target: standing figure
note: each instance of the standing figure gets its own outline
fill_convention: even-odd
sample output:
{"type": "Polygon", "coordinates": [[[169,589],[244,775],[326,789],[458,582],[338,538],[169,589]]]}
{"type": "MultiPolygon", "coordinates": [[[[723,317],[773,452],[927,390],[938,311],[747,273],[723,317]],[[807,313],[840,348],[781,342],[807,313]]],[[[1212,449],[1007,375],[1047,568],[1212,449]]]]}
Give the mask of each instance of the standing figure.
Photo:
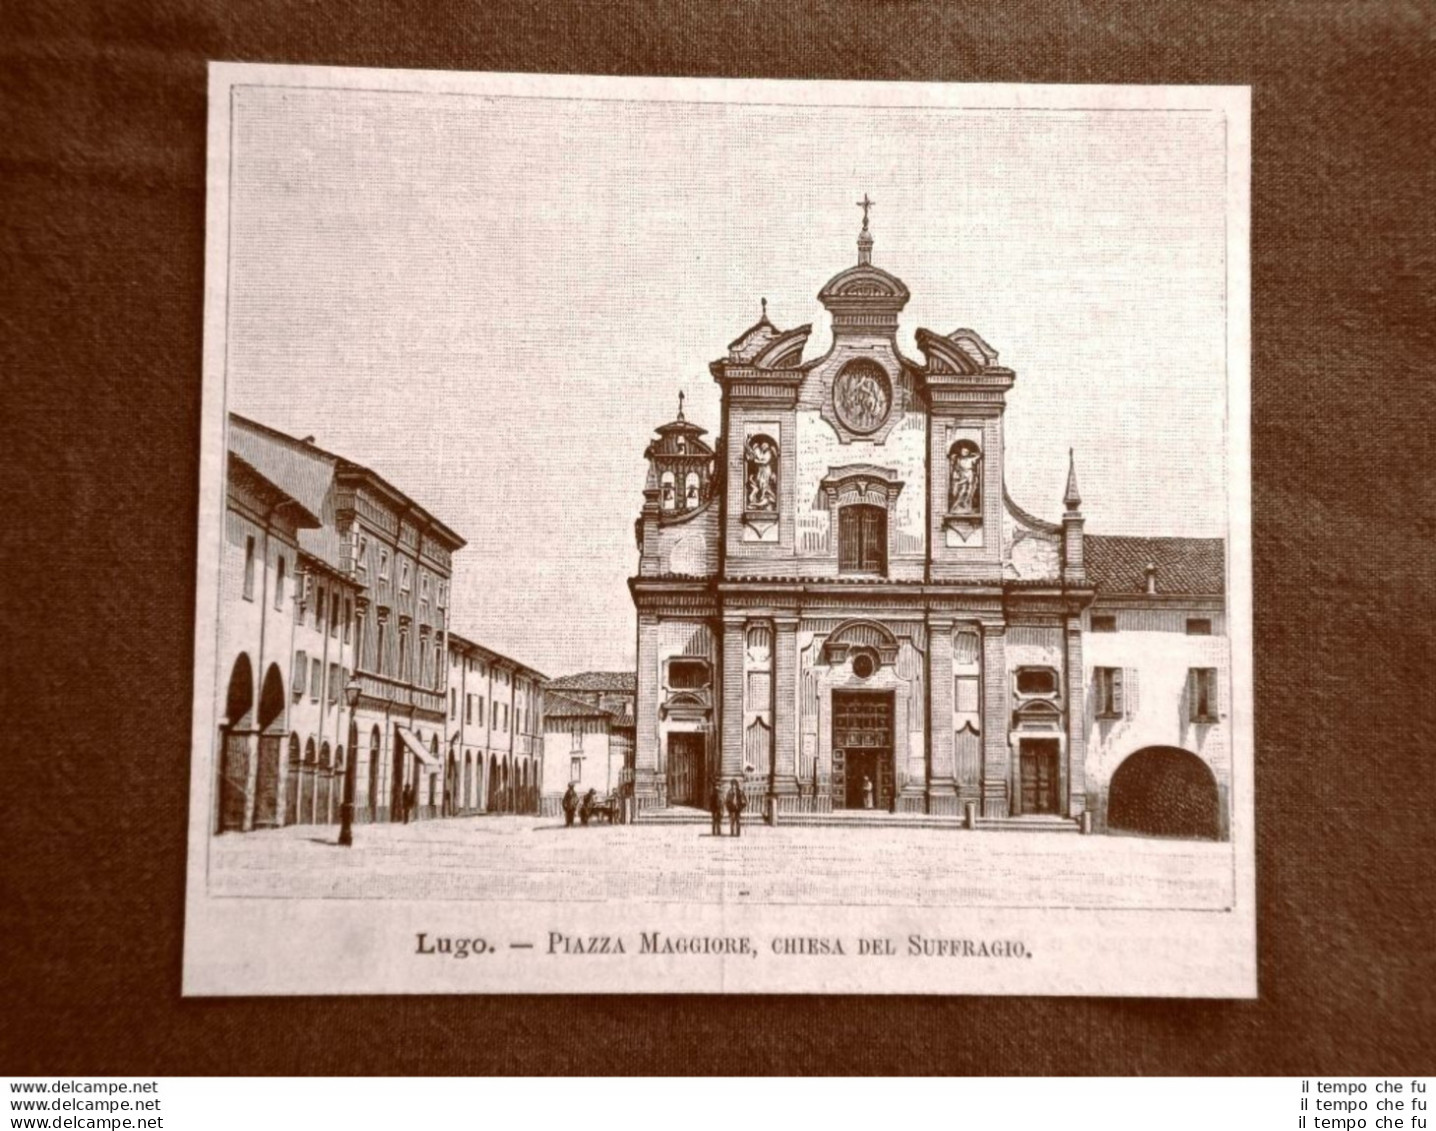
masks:
{"type": "Polygon", "coordinates": [[[863,807],[870,810],[874,808],[874,787],[870,776],[864,775],[862,786],[862,791],[863,807]]]}
{"type": "Polygon", "coordinates": [[[582,826],[587,827],[590,821],[596,802],[596,790],[591,787],[583,797],[579,813],[582,826]]]}
{"type": "Polygon", "coordinates": [[[777,473],[776,464],[778,453],[777,445],[767,436],[760,435],[752,438],[745,446],[747,470],[746,495],[746,508],[750,511],[777,511],[777,473]]]}
{"type": "Polygon", "coordinates": [[[737,837],[741,835],[741,815],[746,806],[746,798],[737,778],[733,778],[726,803],[730,819],[730,835],[737,837]]]}
{"type": "Polygon", "coordinates": [[[721,786],[721,782],[715,778],[710,791],[709,804],[712,826],[712,835],[716,837],[722,837],[723,798],[721,786]]]}
{"type": "Polygon", "coordinates": [[[977,513],[980,509],[980,487],[979,472],[981,461],[981,454],[976,444],[969,440],[961,440],[953,446],[950,454],[951,466],[949,513],[977,513]]]}
{"type": "Polygon", "coordinates": [[[411,813],[414,807],[414,789],[412,783],[409,783],[404,786],[401,797],[402,815],[402,823],[409,824],[411,813]]]}
{"type": "Polygon", "coordinates": [[[565,827],[572,827],[579,802],[574,784],[570,782],[562,799],[562,807],[565,819],[565,827]]]}

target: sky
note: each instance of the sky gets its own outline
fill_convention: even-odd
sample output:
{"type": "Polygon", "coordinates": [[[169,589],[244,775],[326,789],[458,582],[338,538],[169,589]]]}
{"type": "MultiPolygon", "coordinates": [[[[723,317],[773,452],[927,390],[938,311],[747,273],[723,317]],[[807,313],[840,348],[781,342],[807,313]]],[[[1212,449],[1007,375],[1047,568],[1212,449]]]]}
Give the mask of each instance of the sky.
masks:
{"type": "Polygon", "coordinates": [[[1006,408],[1006,483],[1016,503],[1043,518],[1059,518],[1069,447],[1074,449],[1089,533],[1219,536],[1226,531],[1225,133],[1214,113],[766,106],[245,87],[234,91],[228,281],[226,406],[373,468],[468,539],[454,566],[454,628],[549,674],[633,666],[636,630],[626,580],[637,568],[634,534],[652,429],[674,417],[682,389],[687,418],[717,433],[719,396],[707,364],[759,316],[762,297],[778,327],[814,324],[805,358],[821,356],[832,337],[816,292],[855,260],[861,196],[873,198],[874,263],[901,277],[913,295],[902,317],[898,346],[917,359],[914,330],[976,329],[1018,375],[1006,408]]]}

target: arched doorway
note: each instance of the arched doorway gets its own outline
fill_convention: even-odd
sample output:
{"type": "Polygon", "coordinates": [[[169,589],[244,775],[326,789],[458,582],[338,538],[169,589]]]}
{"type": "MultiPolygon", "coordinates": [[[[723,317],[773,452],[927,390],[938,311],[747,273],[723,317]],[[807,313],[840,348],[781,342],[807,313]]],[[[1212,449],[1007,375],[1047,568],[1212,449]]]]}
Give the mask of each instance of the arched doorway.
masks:
{"type": "Polygon", "coordinates": [[[285,789],[286,797],[283,822],[287,825],[296,824],[298,817],[298,795],[301,761],[300,741],[297,733],[291,733],[288,742],[288,751],[285,777],[286,781],[285,789]]]}
{"type": "Polygon", "coordinates": [[[440,757],[438,739],[436,735],[431,737],[430,746],[431,761],[428,776],[428,795],[427,816],[432,817],[439,815],[438,803],[443,798],[436,796],[440,786],[439,780],[444,772],[445,763],[440,757]]]}
{"type": "Polygon", "coordinates": [[[379,727],[375,726],[371,732],[369,754],[367,800],[371,822],[376,822],[380,819],[379,812],[380,786],[380,769],[382,738],[379,727]]]}
{"type": "Polygon", "coordinates": [[[390,821],[404,821],[404,788],[406,780],[406,772],[409,756],[396,726],[391,733],[391,744],[390,783],[389,790],[390,800],[389,817],[390,821]]]}
{"type": "Polygon", "coordinates": [[[330,821],[330,808],[332,793],[332,781],[333,777],[332,754],[330,744],[326,741],[321,745],[316,786],[315,823],[326,824],[330,821]]]}
{"type": "Polygon", "coordinates": [[[499,776],[498,764],[495,756],[491,755],[488,764],[488,771],[486,787],[486,800],[485,807],[487,812],[492,813],[497,810],[497,792],[499,776]]]}
{"type": "Polygon", "coordinates": [[[459,802],[459,791],[458,764],[452,743],[447,757],[444,797],[444,812],[446,816],[451,816],[457,809],[459,802]]]}
{"type": "Polygon", "coordinates": [[[227,689],[225,715],[221,725],[219,800],[216,827],[217,832],[243,829],[244,825],[253,722],[254,686],[252,666],[247,655],[242,653],[235,659],[227,689]]]}
{"type": "Polygon", "coordinates": [[[520,776],[520,788],[517,810],[522,813],[527,813],[529,804],[529,774],[528,761],[524,760],[521,767],[520,776]]]}
{"type": "Polygon", "coordinates": [[[260,729],[255,793],[256,799],[253,827],[271,828],[278,826],[280,819],[279,803],[282,779],[281,758],[285,735],[283,730],[285,701],[284,680],[277,664],[271,664],[266,671],[259,704],[258,725],[260,729]]]}
{"type": "Polygon", "coordinates": [[[331,800],[329,822],[338,823],[340,808],[342,803],[344,783],[346,779],[345,770],[346,747],[342,744],[336,749],[333,767],[331,800]]]}
{"type": "Polygon", "coordinates": [[[312,823],[314,818],[315,781],[317,765],[317,748],[311,736],[305,743],[303,763],[301,767],[297,823],[305,824],[312,823]]]}
{"type": "Polygon", "coordinates": [[[1211,769],[1196,755],[1176,747],[1146,747],[1128,756],[1113,773],[1108,791],[1107,826],[1109,830],[1156,836],[1217,840],[1221,838],[1221,818],[1218,788],[1211,769]]]}

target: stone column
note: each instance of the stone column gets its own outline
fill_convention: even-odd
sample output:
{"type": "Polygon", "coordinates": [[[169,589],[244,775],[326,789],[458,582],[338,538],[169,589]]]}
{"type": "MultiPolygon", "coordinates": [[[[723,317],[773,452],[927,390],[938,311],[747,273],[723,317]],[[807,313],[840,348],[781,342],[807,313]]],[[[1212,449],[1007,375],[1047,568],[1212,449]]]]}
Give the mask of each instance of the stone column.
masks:
{"type": "Polygon", "coordinates": [[[930,618],[928,622],[928,670],[927,687],[930,708],[926,718],[928,754],[926,793],[926,811],[931,814],[956,814],[958,810],[956,781],[954,775],[953,684],[953,621],[949,618],[930,618]]]}
{"type": "Polygon", "coordinates": [[[725,613],[723,617],[723,683],[722,694],[720,764],[723,781],[743,777],[744,754],[743,747],[744,695],[745,622],[741,613],[725,613]]]}
{"type": "Polygon", "coordinates": [[[982,816],[987,817],[1006,817],[1009,813],[1008,779],[1012,760],[1008,739],[1011,725],[1005,641],[1006,625],[998,624],[982,626],[983,732],[982,816]]]}
{"type": "Polygon", "coordinates": [[[1085,809],[1086,795],[1085,765],[1086,749],[1086,703],[1080,614],[1071,614],[1066,617],[1065,636],[1067,761],[1068,813],[1071,818],[1079,818],[1085,809]]]}
{"type": "Polygon", "coordinates": [[[780,615],[774,618],[773,687],[773,755],[770,791],[775,796],[775,803],[791,808],[798,794],[797,769],[797,662],[796,633],[798,618],[793,615],[780,615]]]}
{"type": "Polygon", "coordinates": [[[641,809],[663,804],[663,785],[659,772],[658,685],[658,619],[651,614],[640,613],[638,627],[636,713],[634,795],[636,808],[641,809]]]}

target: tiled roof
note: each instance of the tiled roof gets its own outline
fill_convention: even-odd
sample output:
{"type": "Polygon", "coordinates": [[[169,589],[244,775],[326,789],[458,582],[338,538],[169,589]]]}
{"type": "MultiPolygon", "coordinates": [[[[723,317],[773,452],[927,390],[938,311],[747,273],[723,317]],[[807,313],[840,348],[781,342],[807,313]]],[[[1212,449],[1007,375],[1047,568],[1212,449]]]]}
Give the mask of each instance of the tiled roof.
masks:
{"type": "Polygon", "coordinates": [[[601,707],[554,692],[550,691],[544,695],[544,719],[581,718],[602,718],[617,722],[622,721],[621,717],[601,707]]]}
{"type": "Polygon", "coordinates": [[[448,633],[448,645],[451,650],[463,653],[475,653],[486,662],[510,666],[519,673],[546,683],[547,678],[543,673],[520,661],[480,643],[468,635],[463,634],[451,627],[448,633]]]}
{"type": "Polygon", "coordinates": [[[337,460],[333,454],[231,413],[227,444],[232,452],[290,495],[321,520],[320,527],[299,531],[300,548],[337,571],[341,568],[342,548],[333,520],[333,509],[329,502],[337,460]]]}
{"type": "Polygon", "coordinates": [[[1158,595],[1219,595],[1225,592],[1225,540],[1218,538],[1152,538],[1102,535],[1086,535],[1083,542],[1084,562],[1087,575],[1100,594],[1138,594],[1146,592],[1146,568],[1149,562],[1156,566],[1156,590],[1158,595]]]}
{"type": "Polygon", "coordinates": [[[549,688],[558,690],[591,691],[622,691],[636,694],[636,672],[632,671],[609,672],[601,671],[590,671],[555,678],[548,683],[549,688]]]}

